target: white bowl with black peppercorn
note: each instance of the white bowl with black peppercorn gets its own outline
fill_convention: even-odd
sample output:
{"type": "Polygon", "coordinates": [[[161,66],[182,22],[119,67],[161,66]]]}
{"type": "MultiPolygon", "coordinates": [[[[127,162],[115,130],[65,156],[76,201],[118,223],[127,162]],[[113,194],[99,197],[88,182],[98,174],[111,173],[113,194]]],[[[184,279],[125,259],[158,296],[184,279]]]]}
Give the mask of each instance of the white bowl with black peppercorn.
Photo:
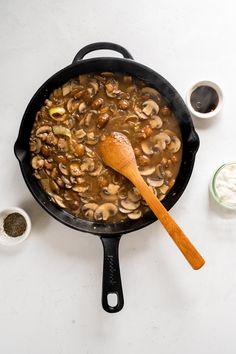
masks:
{"type": "Polygon", "coordinates": [[[0,212],[0,244],[7,246],[13,246],[18,244],[26,240],[30,233],[31,229],[31,221],[27,213],[23,209],[16,207],[10,207],[5,209],[0,212]]]}

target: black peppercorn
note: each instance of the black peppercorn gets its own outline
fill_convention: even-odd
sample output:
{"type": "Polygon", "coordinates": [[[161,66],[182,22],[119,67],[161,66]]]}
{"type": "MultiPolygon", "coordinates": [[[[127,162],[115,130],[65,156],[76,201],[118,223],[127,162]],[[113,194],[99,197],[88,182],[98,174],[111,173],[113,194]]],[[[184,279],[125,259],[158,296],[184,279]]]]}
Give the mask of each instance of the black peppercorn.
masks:
{"type": "Polygon", "coordinates": [[[4,220],[3,226],[4,230],[8,236],[15,237],[21,236],[25,231],[26,229],[26,221],[24,217],[20,214],[16,212],[8,215],[4,220]]]}

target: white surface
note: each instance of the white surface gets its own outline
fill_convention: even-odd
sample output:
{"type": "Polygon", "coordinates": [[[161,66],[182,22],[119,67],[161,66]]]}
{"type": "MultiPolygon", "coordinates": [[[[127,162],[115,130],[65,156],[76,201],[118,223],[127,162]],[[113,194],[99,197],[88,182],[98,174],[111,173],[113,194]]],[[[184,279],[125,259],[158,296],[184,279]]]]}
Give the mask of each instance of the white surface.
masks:
{"type": "Polygon", "coordinates": [[[32,219],[32,234],[27,241],[13,249],[0,249],[0,352],[4,354],[76,354],[117,354],[121,353],[138,354],[144,353],[175,354],[189,353],[194,354],[234,354],[236,350],[236,214],[222,212],[209,201],[208,183],[215,169],[223,163],[236,160],[235,72],[236,52],[235,29],[235,4],[234,0],[221,3],[209,0],[172,2],[168,1],[80,1],[16,1],[0,2],[1,105],[0,154],[1,158],[0,209],[13,205],[24,208],[32,219]],[[193,272],[158,222],[140,231],[122,238],[120,250],[120,259],[125,301],[125,308],[118,314],[108,314],[102,310],[101,303],[102,246],[99,239],[67,228],[48,216],[33,199],[25,185],[16,159],[13,154],[13,146],[22,116],[28,102],[38,87],[55,72],[70,63],[77,51],[86,44],[103,40],[116,42],[125,46],[132,53],[136,60],[149,66],[167,78],[184,97],[188,88],[195,82],[204,79],[215,81],[222,87],[225,97],[225,105],[220,117],[210,121],[194,121],[200,137],[201,143],[192,177],[182,198],[172,210],[172,214],[206,258],[206,265],[202,270],[193,272]]]}

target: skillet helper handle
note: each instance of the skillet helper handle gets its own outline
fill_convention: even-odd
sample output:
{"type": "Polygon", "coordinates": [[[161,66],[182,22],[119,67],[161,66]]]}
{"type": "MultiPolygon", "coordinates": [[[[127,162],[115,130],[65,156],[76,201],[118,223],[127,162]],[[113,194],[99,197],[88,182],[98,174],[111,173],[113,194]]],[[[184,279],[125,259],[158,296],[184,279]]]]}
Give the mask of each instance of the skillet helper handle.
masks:
{"type": "Polygon", "coordinates": [[[128,51],[128,50],[121,46],[117,44],[109,42],[98,42],[87,45],[79,50],[79,51],[74,58],[73,63],[72,61],[73,64],[83,59],[85,55],[93,51],[100,50],[113,50],[122,54],[124,58],[129,59],[133,59],[133,57],[128,51]]]}
{"type": "Polygon", "coordinates": [[[101,240],[103,244],[104,252],[103,274],[102,295],[102,305],[104,310],[110,313],[118,312],[123,308],[124,302],[122,286],[120,273],[118,249],[121,236],[102,236],[101,240]],[[114,306],[109,303],[109,295],[115,297],[116,303],[114,306]]]}

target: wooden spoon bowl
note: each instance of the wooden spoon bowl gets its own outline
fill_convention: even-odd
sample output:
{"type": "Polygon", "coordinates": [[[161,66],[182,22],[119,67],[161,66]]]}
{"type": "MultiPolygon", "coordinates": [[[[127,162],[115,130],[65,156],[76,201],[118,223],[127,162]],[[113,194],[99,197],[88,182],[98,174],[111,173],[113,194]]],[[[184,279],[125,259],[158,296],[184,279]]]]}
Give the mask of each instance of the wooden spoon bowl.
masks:
{"type": "Polygon", "coordinates": [[[199,269],[203,266],[205,262],[203,258],[190,241],[156,196],[155,196],[141,176],[137,165],[133,149],[129,140],[124,134],[118,132],[114,132],[107,136],[99,143],[100,153],[104,163],[126,177],[133,183],[154,213],[165,228],[173,240],[193,269],[199,269]]]}

